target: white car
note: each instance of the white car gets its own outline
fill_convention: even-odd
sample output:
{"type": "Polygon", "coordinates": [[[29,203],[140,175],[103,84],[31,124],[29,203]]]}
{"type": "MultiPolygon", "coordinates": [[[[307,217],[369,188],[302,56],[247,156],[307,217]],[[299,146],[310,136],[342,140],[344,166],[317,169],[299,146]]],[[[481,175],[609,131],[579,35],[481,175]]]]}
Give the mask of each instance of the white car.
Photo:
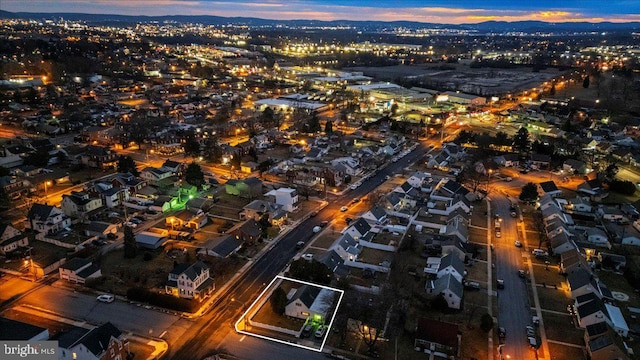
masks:
{"type": "Polygon", "coordinates": [[[358,185],[354,183],[354,185],[353,183],[350,187],[350,189],[354,190],[358,188],[358,185]]]}
{"type": "Polygon", "coordinates": [[[346,206],[342,206],[340,209],[341,212],[346,212],[348,209],[348,207],[346,206]]]}
{"type": "Polygon", "coordinates": [[[317,233],[321,231],[322,228],[319,226],[315,226],[313,229],[313,233],[317,233]]]}
{"type": "Polygon", "coordinates": [[[108,294],[102,294],[97,297],[97,301],[103,302],[106,303],[110,303],[114,301],[115,300],[114,295],[108,294]]]}
{"type": "Polygon", "coordinates": [[[313,254],[312,254],[306,253],[308,254],[304,254],[300,257],[305,260],[310,261],[313,259],[313,254]]]}
{"type": "Polygon", "coordinates": [[[515,246],[519,248],[522,247],[522,243],[520,241],[516,240],[514,244],[515,244],[515,246]]]}

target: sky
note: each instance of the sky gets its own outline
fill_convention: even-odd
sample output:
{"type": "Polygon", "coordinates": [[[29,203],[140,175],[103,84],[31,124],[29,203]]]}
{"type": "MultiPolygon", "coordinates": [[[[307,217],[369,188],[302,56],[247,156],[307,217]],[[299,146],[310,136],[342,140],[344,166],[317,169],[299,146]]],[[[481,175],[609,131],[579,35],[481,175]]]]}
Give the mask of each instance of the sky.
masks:
{"type": "Polygon", "coordinates": [[[491,20],[504,21],[536,20],[554,22],[588,21],[592,22],[611,21],[615,22],[640,21],[640,0],[380,0],[221,0],[21,0],[0,0],[0,9],[13,12],[66,12],[104,14],[139,15],[213,15],[231,17],[237,16],[284,20],[298,19],[315,20],[370,20],[391,21],[402,20],[450,24],[475,23],[491,20]]]}

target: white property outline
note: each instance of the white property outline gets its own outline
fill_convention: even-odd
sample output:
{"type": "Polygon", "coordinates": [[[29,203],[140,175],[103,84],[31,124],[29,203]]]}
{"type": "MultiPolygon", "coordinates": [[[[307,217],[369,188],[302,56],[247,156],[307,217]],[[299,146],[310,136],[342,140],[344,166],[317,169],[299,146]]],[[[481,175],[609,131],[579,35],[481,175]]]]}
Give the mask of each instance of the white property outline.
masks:
{"type": "Polygon", "coordinates": [[[234,325],[236,332],[246,335],[255,337],[280,343],[304,349],[318,352],[322,352],[329,335],[334,320],[343,297],[345,291],[339,289],[291,278],[285,277],[281,275],[277,275],[262,292],[234,325]],[[249,312],[256,304],[278,279],[286,280],[330,290],[340,293],[339,300],[332,317],[320,348],[311,347],[298,344],[250,332],[243,330],[239,330],[238,325],[243,319],[245,319],[249,312]]]}

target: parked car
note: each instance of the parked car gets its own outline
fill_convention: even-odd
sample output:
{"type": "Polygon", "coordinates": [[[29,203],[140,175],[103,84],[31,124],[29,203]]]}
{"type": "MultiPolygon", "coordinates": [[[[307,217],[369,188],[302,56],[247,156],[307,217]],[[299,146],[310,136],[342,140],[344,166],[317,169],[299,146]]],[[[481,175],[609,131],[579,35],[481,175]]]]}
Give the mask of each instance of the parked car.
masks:
{"type": "Polygon", "coordinates": [[[480,290],[480,284],[477,282],[469,281],[465,280],[463,283],[463,285],[466,289],[473,290],[480,290]]]}
{"type": "Polygon", "coordinates": [[[549,255],[548,252],[541,249],[535,249],[533,250],[532,251],[532,255],[536,256],[537,257],[544,257],[549,255]]]}
{"type": "Polygon", "coordinates": [[[304,241],[300,241],[296,243],[296,249],[302,249],[300,248],[304,247],[305,243],[304,241]]]}
{"type": "Polygon", "coordinates": [[[319,326],[315,333],[315,337],[320,339],[324,337],[327,330],[327,326],[319,326]]]}
{"type": "Polygon", "coordinates": [[[504,327],[500,327],[499,326],[498,333],[500,339],[504,339],[506,336],[506,329],[504,327]]]}
{"type": "Polygon", "coordinates": [[[497,288],[500,289],[504,289],[505,285],[504,280],[502,279],[497,279],[497,288]]]}
{"type": "Polygon", "coordinates": [[[526,326],[526,328],[527,336],[534,337],[536,336],[536,332],[534,327],[530,326],[526,326]]]}
{"type": "Polygon", "coordinates": [[[522,243],[520,241],[516,240],[514,243],[516,247],[520,248],[521,246],[522,248],[522,243]]]}
{"type": "Polygon", "coordinates": [[[114,295],[108,294],[103,294],[96,297],[97,301],[105,303],[110,303],[114,301],[115,299],[114,295]]]}
{"type": "Polygon", "coordinates": [[[317,211],[313,211],[310,215],[310,217],[314,217],[318,215],[318,211],[316,210],[317,211]]]}
{"type": "Polygon", "coordinates": [[[537,339],[534,337],[529,336],[527,339],[529,346],[533,349],[537,349],[538,347],[537,339]]]}
{"type": "Polygon", "coordinates": [[[521,278],[525,278],[526,276],[526,274],[524,270],[518,270],[518,276],[521,278]]]}
{"type": "Polygon", "coordinates": [[[310,336],[313,329],[313,328],[311,324],[306,324],[303,329],[300,335],[301,338],[306,338],[310,336]]]}
{"type": "Polygon", "coordinates": [[[341,212],[346,212],[348,209],[348,207],[346,206],[342,206],[340,209],[341,212]]]}
{"type": "Polygon", "coordinates": [[[318,226],[315,226],[313,229],[313,233],[317,233],[321,231],[322,227],[318,226]]]}
{"type": "Polygon", "coordinates": [[[310,261],[313,259],[313,254],[307,253],[308,254],[304,254],[300,257],[305,260],[310,261]]]}

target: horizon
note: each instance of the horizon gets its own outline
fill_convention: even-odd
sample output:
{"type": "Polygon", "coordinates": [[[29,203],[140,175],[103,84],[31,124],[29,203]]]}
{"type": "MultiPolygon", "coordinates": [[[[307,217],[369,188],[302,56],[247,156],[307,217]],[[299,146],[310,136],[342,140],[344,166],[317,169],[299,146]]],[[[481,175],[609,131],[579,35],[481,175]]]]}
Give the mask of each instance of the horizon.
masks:
{"type": "Polygon", "coordinates": [[[489,21],[511,22],[528,21],[539,21],[553,23],[587,22],[594,23],[610,22],[617,23],[640,22],[640,2],[624,0],[611,0],[603,10],[601,2],[589,1],[544,0],[531,4],[512,3],[505,0],[489,0],[485,1],[471,0],[455,2],[456,7],[452,7],[450,2],[439,0],[430,1],[429,6],[425,6],[424,1],[412,0],[396,1],[382,0],[374,4],[361,0],[297,0],[286,2],[282,0],[269,0],[265,1],[247,0],[240,2],[224,1],[158,0],[141,0],[135,1],[115,0],[91,1],[87,0],[35,1],[4,0],[0,10],[16,13],[83,14],[113,16],[144,16],[148,17],[171,16],[207,16],[255,18],[274,21],[304,20],[309,21],[379,21],[388,22],[401,21],[455,25],[466,24],[476,24],[489,21]]]}

